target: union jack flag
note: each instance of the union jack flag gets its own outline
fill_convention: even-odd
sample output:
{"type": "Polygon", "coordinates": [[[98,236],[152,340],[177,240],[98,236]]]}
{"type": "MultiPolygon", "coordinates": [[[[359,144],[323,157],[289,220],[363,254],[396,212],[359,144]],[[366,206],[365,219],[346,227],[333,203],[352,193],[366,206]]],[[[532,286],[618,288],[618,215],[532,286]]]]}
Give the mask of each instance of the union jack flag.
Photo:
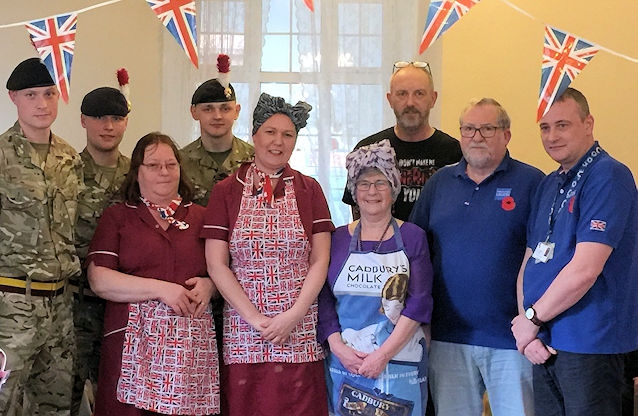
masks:
{"type": "Polygon", "coordinates": [[[470,8],[476,4],[481,0],[440,0],[430,2],[426,24],[419,49],[419,54],[421,54],[440,36],[463,16],[468,12],[470,8]]]}
{"type": "Polygon", "coordinates": [[[599,47],[573,35],[549,26],[545,26],[544,44],[540,90],[537,114],[537,121],[541,119],[550,108],[556,97],[559,97],[599,50],[599,47]]]}
{"type": "Polygon", "coordinates": [[[198,67],[198,56],[196,38],[196,10],[195,1],[189,0],[146,0],[157,16],[183,49],[196,68],[198,67]]]}
{"type": "Polygon", "coordinates": [[[602,220],[591,220],[590,223],[590,230],[595,231],[599,231],[604,232],[606,229],[606,221],[602,220]]]}
{"type": "Polygon", "coordinates": [[[68,104],[69,96],[69,89],[72,63],[74,52],[75,39],[77,19],[77,13],[71,13],[29,22],[25,25],[33,44],[56,84],[64,101],[68,104]]]}

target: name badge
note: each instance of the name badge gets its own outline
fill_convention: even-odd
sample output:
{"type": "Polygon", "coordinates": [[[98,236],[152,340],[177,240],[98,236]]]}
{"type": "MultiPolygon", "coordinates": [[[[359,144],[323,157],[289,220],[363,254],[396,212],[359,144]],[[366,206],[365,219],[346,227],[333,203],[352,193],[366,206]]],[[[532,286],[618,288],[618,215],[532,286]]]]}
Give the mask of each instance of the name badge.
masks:
{"type": "Polygon", "coordinates": [[[553,258],[555,243],[550,242],[546,241],[544,242],[539,242],[532,256],[535,260],[535,264],[540,262],[545,263],[553,258]]]}

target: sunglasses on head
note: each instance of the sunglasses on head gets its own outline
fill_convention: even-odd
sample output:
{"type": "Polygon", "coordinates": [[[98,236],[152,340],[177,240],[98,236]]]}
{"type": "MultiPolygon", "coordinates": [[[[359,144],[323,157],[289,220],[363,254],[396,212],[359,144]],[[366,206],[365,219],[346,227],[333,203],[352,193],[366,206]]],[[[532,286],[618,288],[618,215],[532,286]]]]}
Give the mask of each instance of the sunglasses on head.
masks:
{"type": "Polygon", "coordinates": [[[409,66],[413,66],[413,67],[422,69],[427,72],[431,74],[431,70],[429,64],[430,63],[419,61],[398,61],[393,64],[393,73],[394,73],[401,69],[409,66]]]}

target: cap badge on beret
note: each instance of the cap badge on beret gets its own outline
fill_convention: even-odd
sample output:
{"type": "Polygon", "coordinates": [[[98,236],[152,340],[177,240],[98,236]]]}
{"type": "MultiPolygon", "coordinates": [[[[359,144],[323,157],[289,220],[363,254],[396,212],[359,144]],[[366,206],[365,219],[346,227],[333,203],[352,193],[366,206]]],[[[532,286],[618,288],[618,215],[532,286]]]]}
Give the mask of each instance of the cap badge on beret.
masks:
{"type": "Polygon", "coordinates": [[[236,97],[234,87],[229,83],[230,67],[230,59],[228,55],[220,54],[217,59],[218,77],[206,81],[197,88],[192,97],[191,104],[194,105],[202,103],[212,103],[236,101],[236,97]]]}

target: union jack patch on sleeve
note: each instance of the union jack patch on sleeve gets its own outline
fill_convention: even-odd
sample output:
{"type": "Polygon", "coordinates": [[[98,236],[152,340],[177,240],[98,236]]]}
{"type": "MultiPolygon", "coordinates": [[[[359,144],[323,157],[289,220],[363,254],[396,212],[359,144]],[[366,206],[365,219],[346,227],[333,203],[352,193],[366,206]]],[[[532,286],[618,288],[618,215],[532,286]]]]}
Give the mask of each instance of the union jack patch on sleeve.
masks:
{"type": "Polygon", "coordinates": [[[606,229],[606,221],[600,220],[591,220],[590,223],[590,230],[604,232],[606,229]]]}

